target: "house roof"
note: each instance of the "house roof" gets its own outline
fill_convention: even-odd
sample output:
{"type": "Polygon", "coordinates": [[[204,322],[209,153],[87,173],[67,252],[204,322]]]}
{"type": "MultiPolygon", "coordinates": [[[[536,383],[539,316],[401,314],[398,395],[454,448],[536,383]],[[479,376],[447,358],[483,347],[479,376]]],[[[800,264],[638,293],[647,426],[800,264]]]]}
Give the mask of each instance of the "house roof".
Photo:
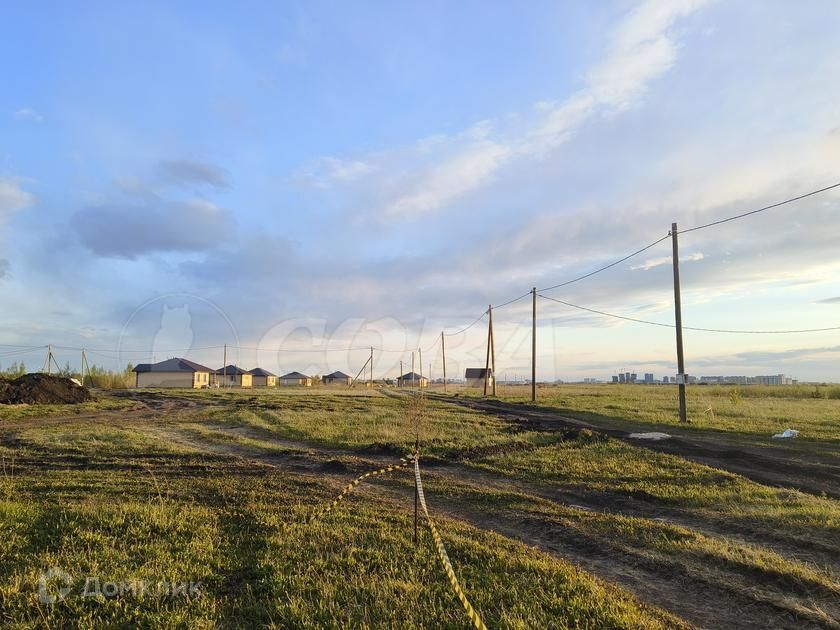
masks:
{"type": "Polygon", "coordinates": [[[468,379],[485,378],[485,373],[488,376],[493,376],[492,369],[486,368],[467,368],[465,372],[465,378],[468,379]]]}
{"type": "Polygon", "coordinates": [[[325,376],[324,378],[344,379],[351,378],[350,376],[340,371],[336,371],[332,373],[325,376]]]}
{"type": "Polygon", "coordinates": [[[220,368],[214,372],[219,375],[227,374],[228,375],[240,375],[250,373],[234,365],[229,365],[226,367],[220,368]]]}
{"type": "Polygon", "coordinates": [[[183,358],[173,358],[157,363],[143,363],[136,366],[133,371],[137,373],[146,372],[212,372],[212,369],[183,358]]]}
{"type": "Polygon", "coordinates": [[[246,373],[256,376],[276,376],[276,375],[262,368],[254,368],[246,373]]]}
{"type": "Polygon", "coordinates": [[[291,380],[308,379],[311,378],[299,372],[291,372],[280,377],[282,381],[283,380],[291,380]]]}
{"type": "Polygon", "coordinates": [[[414,372],[410,372],[398,377],[400,380],[417,381],[421,379],[427,379],[427,377],[422,376],[414,372]]]}

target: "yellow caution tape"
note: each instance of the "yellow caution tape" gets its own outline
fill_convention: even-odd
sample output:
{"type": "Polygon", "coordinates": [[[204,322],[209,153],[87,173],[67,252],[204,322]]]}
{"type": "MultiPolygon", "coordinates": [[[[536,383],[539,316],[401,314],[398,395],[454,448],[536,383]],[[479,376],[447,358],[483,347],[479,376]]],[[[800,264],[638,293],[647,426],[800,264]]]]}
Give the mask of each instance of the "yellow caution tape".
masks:
{"type": "Polygon", "coordinates": [[[412,457],[404,457],[399,460],[399,463],[363,474],[347,485],[342,491],[329,505],[319,512],[313,515],[309,520],[310,523],[317,519],[322,517],[332,510],[351,492],[363,481],[367,478],[384,474],[399,469],[407,467],[414,459],[413,455],[412,457]]]}
{"type": "Polygon", "coordinates": [[[487,628],[477,611],[472,607],[458,581],[447,553],[442,541],[433,521],[430,516],[426,503],[421,480],[419,464],[419,455],[414,456],[415,477],[419,499],[421,505],[429,525],[439,556],[450,582],[474,627],[478,630],[487,630],[487,628]]]}

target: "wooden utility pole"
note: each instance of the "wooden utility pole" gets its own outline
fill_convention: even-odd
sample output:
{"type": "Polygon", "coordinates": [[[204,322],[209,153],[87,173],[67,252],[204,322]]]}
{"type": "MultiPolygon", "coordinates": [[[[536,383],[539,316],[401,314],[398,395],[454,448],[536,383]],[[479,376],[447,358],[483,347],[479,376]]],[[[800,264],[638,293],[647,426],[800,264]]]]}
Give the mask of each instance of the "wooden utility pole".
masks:
{"type": "MultiPolygon", "coordinates": [[[[419,379],[417,382],[419,388],[422,390],[422,383],[423,373],[422,368],[423,364],[422,359],[422,349],[418,347],[419,359],[419,371],[420,369],[419,379]]],[[[415,376],[412,374],[412,378],[414,381],[415,376]]]]}
{"type": "MultiPolygon", "coordinates": [[[[86,353],[83,348],[82,353],[82,383],[84,386],[84,379],[85,369],[86,367],[89,382],[91,387],[95,386],[94,385],[92,375],[90,369],[89,363],[86,356],[86,353]]],[[[138,384],[138,374],[135,374],[135,386],[139,385],[138,384]]]]}
{"type": "Polygon", "coordinates": [[[674,295],[678,375],[677,376],[679,395],[679,414],[681,423],[687,423],[686,398],[686,383],[687,377],[685,373],[683,339],[682,332],[681,299],[679,267],[679,256],[677,223],[672,223],[671,231],[672,241],[673,269],[674,295]]]}
{"type": "Polygon", "coordinates": [[[532,350],[531,373],[531,401],[536,402],[536,314],[537,292],[536,287],[532,287],[532,350]]]}
{"type": "Polygon", "coordinates": [[[224,343],[223,360],[223,382],[222,386],[227,388],[227,358],[226,360],[227,352],[227,347],[224,343]]]}
{"type": "Polygon", "coordinates": [[[492,394],[495,398],[497,392],[496,387],[496,373],[495,350],[494,334],[492,316],[492,308],[489,312],[490,338],[491,354],[491,364],[492,386],[492,394]]]}
{"type": "Polygon", "coordinates": [[[369,387],[373,387],[373,367],[374,353],[374,349],[371,345],[370,352],[370,372],[369,387]]]}
{"type": "Polygon", "coordinates": [[[445,332],[441,331],[441,342],[442,356],[443,378],[443,390],[445,394],[447,390],[446,368],[445,351],[445,338],[444,333],[445,332]]]}
{"type": "Polygon", "coordinates": [[[411,371],[412,375],[411,377],[412,389],[413,387],[414,379],[413,375],[415,371],[415,365],[414,358],[415,354],[412,350],[411,357],[411,371]]]}
{"type": "Polygon", "coordinates": [[[403,362],[404,361],[400,360],[400,373],[397,382],[397,386],[400,387],[403,385],[403,362]]]}
{"type": "Polygon", "coordinates": [[[488,384],[490,365],[490,357],[492,334],[492,305],[488,305],[488,311],[489,315],[487,340],[486,359],[484,377],[483,395],[487,397],[488,384]]]}

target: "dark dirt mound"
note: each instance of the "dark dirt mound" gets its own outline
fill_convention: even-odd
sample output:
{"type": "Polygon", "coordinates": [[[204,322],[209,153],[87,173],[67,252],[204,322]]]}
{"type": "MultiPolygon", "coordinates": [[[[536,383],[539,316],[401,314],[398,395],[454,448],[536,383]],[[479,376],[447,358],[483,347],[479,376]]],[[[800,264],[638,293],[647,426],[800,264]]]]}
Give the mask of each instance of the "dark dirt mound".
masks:
{"type": "Polygon", "coordinates": [[[21,403],[34,404],[73,404],[93,400],[93,396],[87,388],[76,384],[68,378],[42,374],[27,374],[10,381],[0,380],[0,403],[11,404],[21,403]]]}

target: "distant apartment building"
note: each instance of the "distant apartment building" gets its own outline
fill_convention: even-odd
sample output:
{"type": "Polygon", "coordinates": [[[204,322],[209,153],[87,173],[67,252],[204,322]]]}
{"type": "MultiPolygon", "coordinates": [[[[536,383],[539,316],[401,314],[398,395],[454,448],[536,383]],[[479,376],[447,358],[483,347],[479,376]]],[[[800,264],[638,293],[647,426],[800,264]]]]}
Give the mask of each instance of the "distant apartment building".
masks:
{"type": "MultiPolygon", "coordinates": [[[[638,374],[626,372],[624,373],[620,373],[611,377],[611,382],[617,384],[646,384],[651,385],[657,383],[654,373],[645,373],[642,381],[638,380],[638,374]]],[[[601,382],[596,379],[584,379],[584,382],[601,382]]],[[[668,382],[667,377],[663,379],[664,384],[668,382]]]]}
{"type": "Polygon", "coordinates": [[[789,385],[794,384],[795,380],[790,377],[783,374],[777,374],[779,375],[756,376],[755,379],[758,384],[769,385],[789,385]]]}
{"type": "Polygon", "coordinates": [[[698,381],[702,384],[750,385],[754,384],[769,385],[789,385],[796,384],[797,380],[789,376],[782,374],[776,375],[752,376],[737,375],[735,376],[701,376],[698,381]]]}

